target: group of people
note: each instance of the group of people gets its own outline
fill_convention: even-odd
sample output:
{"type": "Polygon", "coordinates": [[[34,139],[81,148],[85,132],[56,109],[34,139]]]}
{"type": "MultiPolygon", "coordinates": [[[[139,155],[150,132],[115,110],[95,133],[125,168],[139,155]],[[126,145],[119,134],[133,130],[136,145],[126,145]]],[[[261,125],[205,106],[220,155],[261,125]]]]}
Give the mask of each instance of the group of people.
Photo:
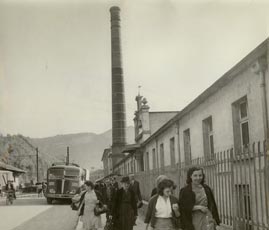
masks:
{"type": "MultiPolygon", "coordinates": [[[[205,176],[202,168],[192,167],[187,172],[186,186],[180,189],[178,198],[174,195],[176,186],[174,182],[165,175],[158,176],[156,180],[156,187],[152,191],[146,212],[145,219],[145,230],[176,230],[180,229],[187,230],[215,230],[220,221],[216,204],[211,188],[205,184],[205,176]]],[[[115,178],[108,179],[102,184],[95,185],[89,181],[85,182],[85,187],[78,191],[80,195],[78,212],[83,225],[84,230],[96,230],[101,228],[101,216],[95,212],[97,206],[102,206],[107,216],[107,222],[113,222],[112,230],[133,230],[133,226],[135,226],[139,208],[143,205],[142,198],[139,186],[139,182],[132,175],[128,177],[122,177],[119,185],[115,178]]]]}

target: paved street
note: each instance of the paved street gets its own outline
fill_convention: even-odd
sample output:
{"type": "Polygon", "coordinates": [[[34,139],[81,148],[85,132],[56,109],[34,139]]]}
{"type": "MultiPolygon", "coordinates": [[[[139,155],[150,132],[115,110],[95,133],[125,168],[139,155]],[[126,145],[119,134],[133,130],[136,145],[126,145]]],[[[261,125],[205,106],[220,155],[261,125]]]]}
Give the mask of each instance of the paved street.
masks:
{"type": "MultiPolygon", "coordinates": [[[[77,225],[77,217],[76,212],[71,210],[70,206],[68,204],[59,202],[52,205],[47,205],[46,201],[43,197],[39,198],[35,195],[28,197],[19,197],[15,200],[13,205],[6,205],[4,197],[0,199],[0,217],[1,215],[0,228],[2,230],[47,230],[51,229],[60,230],[81,230],[77,225]]],[[[143,222],[141,218],[137,219],[137,226],[135,226],[134,230],[144,230],[144,226],[143,222]]],[[[105,215],[102,216],[103,227],[105,224],[105,215]]]]}
{"type": "Polygon", "coordinates": [[[76,217],[76,212],[72,211],[68,204],[63,204],[59,203],[52,205],[47,205],[45,198],[29,197],[30,198],[25,197],[23,198],[19,198],[15,201],[13,205],[6,206],[4,198],[0,200],[0,214],[1,218],[0,227],[1,230],[44,230],[53,229],[74,230],[76,225],[77,215],[76,217]]]}

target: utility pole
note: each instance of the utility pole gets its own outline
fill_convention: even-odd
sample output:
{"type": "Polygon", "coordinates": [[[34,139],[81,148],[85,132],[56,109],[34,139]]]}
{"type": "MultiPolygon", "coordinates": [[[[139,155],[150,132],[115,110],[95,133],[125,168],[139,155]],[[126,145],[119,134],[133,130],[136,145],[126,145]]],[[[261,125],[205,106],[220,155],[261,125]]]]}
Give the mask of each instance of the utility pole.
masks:
{"type": "Polygon", "coordinates": [[[38,162],[38,148],[36,148],[36,163],[37,177],[37,182],[39,182],[39,178],[38,169],[39,171],[38,162]]]}
{"type": "Polygon", "coordinates": [[[66,165],[69,165],[69,147],[68,145],[67,150],[66,163],[66,165]]]}

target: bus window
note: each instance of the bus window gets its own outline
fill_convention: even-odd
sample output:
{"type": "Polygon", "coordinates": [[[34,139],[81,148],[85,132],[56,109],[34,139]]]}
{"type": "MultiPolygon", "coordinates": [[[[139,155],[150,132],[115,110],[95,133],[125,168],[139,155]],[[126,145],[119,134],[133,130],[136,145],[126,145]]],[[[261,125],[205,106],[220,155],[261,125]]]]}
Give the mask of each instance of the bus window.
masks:
{"type": "Polygon", "coordinates": [[[51,179],[62,178],[64,174],[64,173],[63,169],[50,169],[49,172],[49,176],[48,174],[49,179],[51,179]]]}

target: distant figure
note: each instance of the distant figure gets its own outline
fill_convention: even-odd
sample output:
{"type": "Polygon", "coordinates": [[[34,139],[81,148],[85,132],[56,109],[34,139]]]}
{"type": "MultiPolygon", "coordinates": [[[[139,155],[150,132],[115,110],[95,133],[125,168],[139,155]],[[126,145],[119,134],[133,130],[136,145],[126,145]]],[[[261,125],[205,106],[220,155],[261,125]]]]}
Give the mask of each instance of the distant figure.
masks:
{"type": "Polygon", "coordinates": [[[0,183],[0,196],[2,196],[2,185],[0,183]]]}
{"type": "Polygon", "coordinates": [[[45,182],[42,182],[42,188],[43,194],[46,198],[46,192],[47,186],[45,182]]]}
{"type": "Polygon", "coordinates": [[[134,191],[137,205],[139,206],[137,207],[142,207],[142,197],[141,195],[139,182],[136,179],[135,181],[135,177],[132,173],[132,175],[130,175],[130,181],[131,181],[130,185],[130,189],[132,189],[134,191]]]}
{"type": "Polygon", "coordinates": [[[36,183],[37,188],[36,186],[37,189],[38,197],[42,197],[42,183],[36,183]]]}
{"type": "Polygon", "coordinates": [[[112,185],[116,191],[117,190],[119,189],[118,181],[117,183],[116,177],[113,177],[112,180],[112,185]]]}
{"type": "Polygon", "coordinates": [[[14,199],[16,199],[16,196],[14,186],[12,182],[14,181],[8,180],[7,185],[6,183],[5,191],[8,192],[12,192],[13,194],[14,199]]]}

